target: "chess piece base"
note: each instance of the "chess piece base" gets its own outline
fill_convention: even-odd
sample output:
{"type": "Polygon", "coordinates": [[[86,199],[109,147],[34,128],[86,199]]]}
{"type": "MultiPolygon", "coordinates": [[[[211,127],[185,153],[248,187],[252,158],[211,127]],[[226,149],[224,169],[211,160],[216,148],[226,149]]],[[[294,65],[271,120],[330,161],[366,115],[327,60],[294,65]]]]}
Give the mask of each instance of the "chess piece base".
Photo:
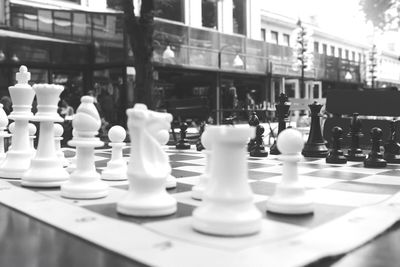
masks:
{"type": "Polygon", "coordinates": [[[313,203],[310,198],[306,194],[305,190],[300,184],[296,183],[288,186],[277,185],[276,191],[274,195],[268,199],[267,204],[267,211],[280,214],[297,215],[313,213],[314,208],[313,203]]]}
{"type": "Polygon", "coordinates": [[[166,188],[169,189],[175,188],[177,186],[177,182],[175,177],[171,175],[170,174],[167,178],[166,183],[166,188]]]}
{"type": "Polygon", "coordinates": [[[344,156],[348,159],[346,160],[350,161],[361,162],[365,160],[366,156],[365,154],[359,153],[350,153],[349,151],[349,153],[344,156]]]}
{"type": "Polygon", "coordinates": [[[0,168],[0,177],[5,178],[17,179],[21,179],[21,177],[25,171],[29,168],[32,156],[32,154],[30,150],[26,151],[17,151],[9,150],[6,155],[6,157],[2,162],[0,168]]]}
{"type": "Polygon", "coordinates": [[[69,175],[67,171],[63,168],[61,162],[56,158],[55,160],[41,159],[34,158],[32,159],[30,168],[22,175],[21,182],[22,186],[35,187],[59,187],[69,179],[69,175]]]}
{"type": "Polygon", "coordinates": [[[106,168],[107,169],[104,169],[101,175],[101,180],[118,181],[127,180],[127,165],[124,159],[120,161],[110,162],[109,163],[106,168]]]}
{"type": "Polygon", "coordinates": [[[197,208],[193,213],[192,227],[199,232],[212,235],[225,236],[242,236],[255,234],[261,230],[261,215],[257,208],[251,207],[249,210],[246,204],[246,207],[239,207],[239,213],[236,208],[232,208],[226,209],[212,205],[208,205],[197,208]]]}
{"type": "Polygon", "coordinates": [[[178,142],[175,147],[177,148],[175,149],[186,150],[187,150],[191,148],[191,145],[189,143],[183,142],[178,142]]]}
{"type": "Polygon", "coordinates": [[[387,166],[387,161],[381,158],[374,158],[376,159],[367,158],[364,162],[364,166],[368,168],[383,168],[387,166]]]}
{"type": "Polygon", "coordinates": [[[132,192],[128,192],[128,195],[122,200],[117,203],[117,211],[122,214],[131,216],[146,217],[154,217],[171,215],[177,211],[177,201],[172,197],[165,191],[165,192],[155,195],[146,195],[132,194],[132,192]]]}
{"type": "Polygon", "coordinates": [[[277,147],[276,142],[276,140],[270,148],[270,152],[268,152],[272,155],[277,155],[281,154],[277,147]]]}
{"type": "Polygon", "coordinates": [[[268,152],[264,150],[259,150],[255,149],[251,151],[250,152],[250,156],[253,157],[266,157],[268,156],[268,152]]]}
{"type": "Polygon", "coordinates": [[[384,159],[388,162],[386,163],[400,164],[400,155],[386,154],[384,154],[384,159]]]}
{"type": "Polygon", "coordinates": [[[341,154],[336,155],[331,153],[326,158],[326,163],[333,164],[343,164],[347,163],[347,159],[343,154],[339,155],[341,154]]]}
{"type": "Polygon", "coordinates": [[[328,150],[325,144],[326,143],[320,143],[308,144],[306,143],[303,150],[302,151],[302,155],[306,157],[312,157],[325,158],[328,154],[328,150]]]}
{"type": "Polygon", "coordinates": [[[99,180],[97,181],[83,182],[73,182],[69,181],[61,185],[61,196],[66,198],[77,199],[94,199],[106,197],[108,194],[108,185],[104,182],[99,180]]]}

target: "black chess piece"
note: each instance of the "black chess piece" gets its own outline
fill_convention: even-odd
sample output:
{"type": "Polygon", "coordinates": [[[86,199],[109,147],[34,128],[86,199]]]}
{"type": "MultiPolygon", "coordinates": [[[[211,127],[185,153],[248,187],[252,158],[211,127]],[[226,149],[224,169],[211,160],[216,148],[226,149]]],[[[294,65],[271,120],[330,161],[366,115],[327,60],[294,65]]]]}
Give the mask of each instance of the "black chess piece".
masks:
{"type": "Polygon", "coordinates": [[[328,150],[325,144],[325,140],[323,139],[320,121],[321,116],[320,111],[323,105],[316,102],[309,105],[311,112],[311,123],[309,135],[308,139],[301,153],[306,157],[321,157],[325,158],[328,154],[328,150]]]}
{"type": "Polygon", "coordinates": [[[380,145],[382,141],[382,134],[383,134],[381,129],[377,127],[373,127],[370,132],[372,144],[371,152],[369,153],[367,158],[364,161],[364,165],[365,167],[374,168],[382,168],[387,166],[387,162],[383,157],[382,153],[380,151],[380,145]]]}
{"type": "Polygon", "coordinates": [[[202,143],[201,140],[202,134],[203,134],[205,129],[206,123],[203,121],[200,125],[199,134],[199,138],[196,144],[196,149],[197,151],[201,151],[205,149],[205,148],[202,143]]]}
{"type": "MultiPolygon", "coordinates": [[[[257,115],[256,116],[256,112],[252,112],[252,113],[249,117],[248,123],[250,126],[257,127],[259,124],[259,119],[257,115]]],[[[256,145],[256,138],[251,138],[247,146],[248,153],[249,152],[251,152],[256,145]]]]}
{"type": "MultiPolygon", "coordinates": [[[[279,133],[286,129],[286,120],[289,116],[290,102],[288,102],[288,98],[285,93],[281,93],[278,98],[279,103],[275,105],[276,109],[276,113],[278,120],[278,135],[280,134],[279,133]]],[[[277,147],[276,141],[276,137],[273,144],[270,148],[270,154],[272,155],[276,155],[280,154],[280,152],[277,147]]]]}
{"type": "Polygon", "coordinates": [[[341,149],[341,144],[343,131],[341,127],[336,126],[332,128],[332,148],[331,150],[326,158],[326,163],[337,164],[343,164],[347,163],[347,160],[342,150],[341,149]]]}
{"type": "Polygon", "coordinates": [[[261,125],[257,125],[256,128],[256,135],[254,139],[254,144],[250,151],[250,156],[255,157],[266,157],[268,156],[268,152],[265,149],[265,145],[263,139],[263,134],[265,130],[263,126],[261,125]]]}
{"type": "Polygon", "coordinates": [[[364,160],[366,156],[361,149],[359,144],[359,140],[363,135],[361,128],[362,126],[361,121],[358,117],[359,113],[353,113],[350,125],[350,132],[346,135],[351,138],[350,149],[349,149],[347,154],[345,155],[348,161],[364,161],[364,160]]]}
{"type": "Polygon", "coordinates": [[[191,147],[186,138],[187,131],[188,125],[186,122],[181,122],[180,125],[180,139],[177,143],[176,145],[176,149],[184,150],[186,149],[190,149],[190,147],[191,147]]]}
{"type": "Polygon", "coordinates": [[[392,120],[391,122],[390,120],[390,134],[389,139],[384,145],[384,154],[383,158],[389,163],[394,163],[399,164],[400,162],[400,145],[397,141],[397,137],[395,124],[396,120],[392,120]]]}

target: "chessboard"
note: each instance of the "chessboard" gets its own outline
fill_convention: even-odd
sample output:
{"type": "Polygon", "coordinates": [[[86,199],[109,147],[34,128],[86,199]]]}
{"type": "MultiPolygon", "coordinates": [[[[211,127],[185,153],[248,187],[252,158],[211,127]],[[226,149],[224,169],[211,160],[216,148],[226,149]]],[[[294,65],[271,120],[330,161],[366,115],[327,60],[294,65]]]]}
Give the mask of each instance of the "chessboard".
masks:
{"type": "MultiPolygon", "coordinates": [[[[167,191],[178,200],[178,211],[173,215],[155,218],[137,218],[118,214],[116,210],[116,202],[124,196],[128,189],[128,181],[108,181],[110,192],[106,198],[90,200],[74,200],[61,197],[59,188],[46,189],[21,187],[19,180],[0,179],[0,203],[29,217],[44,223],[48,227],[60,230],[67,235],[71,235],[94,247],[107,251],[113,255],[120,255],[126,261],[136,266],[303,266],[328,257],[345,254],[375,238],[400,220],[400,181],[400,166],[389,164],[386,168],[378,169],[365,168],[362,162],[349,162],[344,165],[326,164],[325,159],[305,158],[298,164],[298,171],[301,179],[315,203],[314,214],[292,216],[275,214],[266,212],[266,201],[273,193],[282,173],[282,165],[277,156],[270,155],[265,158],[248,157],[248,182],[254,194],[254,203],[263,213],[262,231],[255,235],[235,237],[224,237],[207,235],[194,231],[191,226],[191,214],[196,207],[200,206],[201,202],[191,198],[191,188],[199,181],[199,175],[203,173],[205,164],[204,154],[195,150],[177,150],[173,147],[165,146],[164,149],[169,156],[173,175],[178,179],[177,187],[167,191]]],[[[111,156],[111,149],[96,149],[95,157],[97,171],[102,172],[111,156]]],[[[69,161],[75,154],[74,148],[62,148],[69,161]]],[[[57,253],[73,257],[74,250],[62,251],[63,245],[57,253]]],[[[124,158],[129,159],[129,147],[125,147],[124,158]]],[[[26,242],[34,240],[33,233],[26,242]]],[[[38,242],[50,242],[41,238],[38,242]]],[[[0,236],[4,235],[0,226],[0,236]]],[[[50,236],[54,235],[54,231],[50,231],[50,236]]]]}

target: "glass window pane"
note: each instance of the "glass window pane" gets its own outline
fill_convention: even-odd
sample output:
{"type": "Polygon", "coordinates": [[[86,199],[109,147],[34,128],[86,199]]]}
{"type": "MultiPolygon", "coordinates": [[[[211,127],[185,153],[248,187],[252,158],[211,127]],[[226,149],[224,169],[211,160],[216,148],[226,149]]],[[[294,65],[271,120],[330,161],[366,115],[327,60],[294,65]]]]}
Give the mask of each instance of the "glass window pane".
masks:
{"type": "Polygon", "coordinates": [[[184,0],[167,0],[169,1],[161,0],[155,0],[154,7],[155,5],[155,16],[158,17],[171,20],[182,22],[184,22],[184,0]]]}
{"type": "Polygon", "coordinates": [[[202,23],[203,27],[206,27],[210,28],[217,29],[217,1],[215,0],[202,0],[202,23]]]}
{"type": "Polygon", "coordinates": [[[54,32],[56,36],[65,37],[71,38],[72,27],[71,18],[71,14],[72,13],[68,12],[55,11],[53,14],[54,24],[54,32]]]}
{"type": "Polygon", "coordinates": [[[76,40],[89,40],[91,36],[89,35],[91,34],[90,29],[90,24],[87,23],[87,16],[90,16],[83,13],[74,13],[73,16],[73,39],[76,40]]]}
{"type": "Polygon", "coordinates": [[[53,31],[53,23],[52,12],[49,10],[38,10],[38,19],[39,31],[42,33],[47,33],[51,34],[53,31]]]}
{"type": "Polygon", "coordinates": [[[246,33],[246,0],[233,0],[233,32],[238,34],[242,34],[245,35],[246,33]]]}

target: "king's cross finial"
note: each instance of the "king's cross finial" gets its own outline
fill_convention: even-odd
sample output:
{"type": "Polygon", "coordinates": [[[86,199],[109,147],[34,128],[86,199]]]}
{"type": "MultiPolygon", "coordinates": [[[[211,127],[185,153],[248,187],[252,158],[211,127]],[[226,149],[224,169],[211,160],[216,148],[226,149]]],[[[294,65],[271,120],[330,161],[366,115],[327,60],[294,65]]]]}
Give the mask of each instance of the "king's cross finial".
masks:
{"type": "Polygon", "coordinates": [[[22,65],[19,69],[19,72],[16,73],[16,76],[17,84],[27,84],[28,82],[31,78],[31,74],[28,70],[26,66],[22,65]]]}

